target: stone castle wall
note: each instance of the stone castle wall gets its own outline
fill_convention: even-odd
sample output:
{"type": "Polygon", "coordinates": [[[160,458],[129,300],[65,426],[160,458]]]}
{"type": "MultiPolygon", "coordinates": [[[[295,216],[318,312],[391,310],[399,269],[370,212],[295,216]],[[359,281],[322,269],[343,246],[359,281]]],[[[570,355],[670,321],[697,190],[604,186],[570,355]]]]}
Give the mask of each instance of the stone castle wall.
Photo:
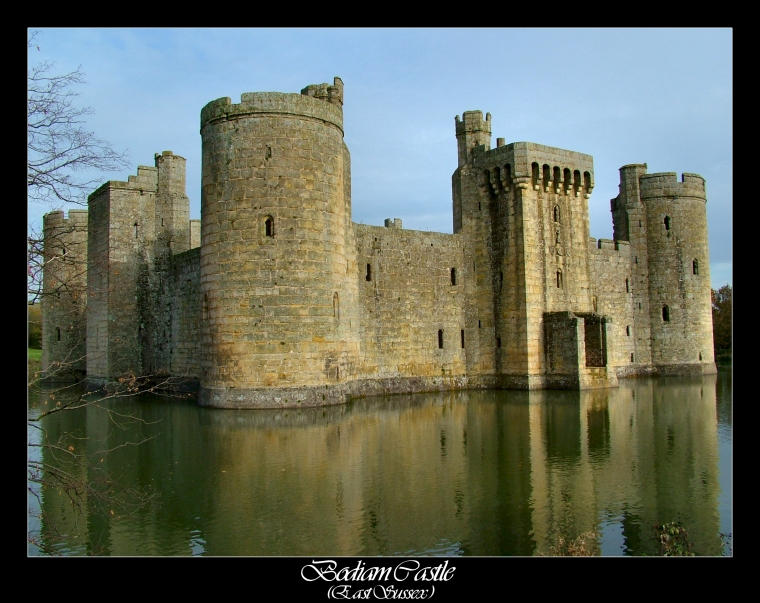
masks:
{"type": "Polygon", "coordinates": [[[464,302],[465,298],[464,256],[461,237],[439,233],[403,230],[398,219],[389,228],[356,224],[359,303],[359,319],[358,330],[361,349],[357,374],[362,378],[436,377],[466,374],[466,350],[468,342],[465,332],[464,302]]]}

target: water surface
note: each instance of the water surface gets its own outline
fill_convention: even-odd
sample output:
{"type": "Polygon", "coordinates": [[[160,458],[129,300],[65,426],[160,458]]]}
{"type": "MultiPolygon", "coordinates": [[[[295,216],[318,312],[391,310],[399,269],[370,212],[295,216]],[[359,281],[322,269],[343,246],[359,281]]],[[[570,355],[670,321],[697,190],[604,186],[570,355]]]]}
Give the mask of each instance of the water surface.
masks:
{"type": "MultiPolygon", "coordinates": [[[[599,534],[597,553],[608,556],[660,554],[654,527],[664,522],[681,521],[697,555],[730,555],[732,436],[730,369],[702,378],[647,378],[621,381],[619,388],[580,392],[473,391],[365,398],[345,405],[314,409],[243,411],[200,408],[191,401],[144,396],[110,401],[49,416],[28,429],[30,443],[46,442],[47,446],[30,448],[30,459],[45,462],[44,478],[66,477],[67,482],[32,487],[38,495],[29,497],[30,555],[191,555],[320,556],[429,555],[526,556],[550,553],[557,543],[594,530],[599,534]],[[88,488],[66,489],[81,482],[88,488]]],[[[29,414],[32,418],[67,394],[48,390],[30,391],[29,414]]]]}

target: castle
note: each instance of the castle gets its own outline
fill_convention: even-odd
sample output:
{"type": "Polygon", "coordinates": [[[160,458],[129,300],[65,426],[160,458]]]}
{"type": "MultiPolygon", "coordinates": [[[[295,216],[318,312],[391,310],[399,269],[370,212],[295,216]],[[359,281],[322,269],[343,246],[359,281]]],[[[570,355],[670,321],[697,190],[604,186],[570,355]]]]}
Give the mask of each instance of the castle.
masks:
{"type": "Polygon", "coordinates": [[[67,361],[94,383],[113,382],[127,375],[167,376],[197,388],[200,405],[234,408],[276,407],[338,403],[357,395],[471,388],[588,388],[617,386],[618,378],[646,374],[703,374],[714,372],[705,182],[696,174],[647,173],[645,163],[621,167],[619,195],[611,201],[614,240],[589,238],[588,200],[594,185],[593,161],[590,155],[526,142],[491,144],[491,115],[469,110],[454,119],[459,163],[452,176],[453,234],[407,230],[397,218],[376,226],[352,223],[350,153],[343,139],[343,83],[337,76],[332,84],[309,85],[299,93],[243,93],[239,105],[224,97],[211,102],[201,110],[202,164],[201,220],[190,220],[183,158],[166,150],[126,181],[108,181],[89,196],[88,211],[51,212],[43,220],[46,240],[43,315],[43,367],[49,371],[67,361]]]}

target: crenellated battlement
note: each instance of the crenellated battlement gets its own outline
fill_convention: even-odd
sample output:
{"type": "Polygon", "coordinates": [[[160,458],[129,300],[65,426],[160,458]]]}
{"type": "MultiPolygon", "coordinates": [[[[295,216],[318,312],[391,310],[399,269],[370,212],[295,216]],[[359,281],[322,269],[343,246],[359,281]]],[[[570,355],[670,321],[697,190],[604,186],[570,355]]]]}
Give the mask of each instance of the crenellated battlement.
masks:
{"type": "Polygon", "coordinates": [[[483,170],[483,185],[490,185],[492,194],[498,194],[514,185],[561,194],[589,197],[594,187],[593,158],[585,154],[528,142],[515,142],[487,150],[477,146],[471,154],[474,166],[483,170]]]}
{"type": "Polygon", "coordinates": [[[461,118],[458,114],[455,117],[455,129],[457,136],[466,132],[487,132],[490,136],[491,132],[491,114],[487,112],[484,120],[482,111],[478,110],[464,111],[461,118]]]}
{"type": "Polygon", "coordinates": [[[332,86],[326,83],[318,84],[314,84],[307,86],[301,90],[301,94],[307,96],[311,96],[318,99],[323,100],[336,105],[342,107],[343,101],[344,86],[342,80],[336,76],[332,86]]]}
{"type": "Polygon", "coordinates": [[[589,240],[589,251],[592,253],[599,253],[618,252],[623,255],[630,255],[631,249],[630,242],[626,241],[607,239],[602,238],[598,239],[591,237],[589,240]]]}
{"type": "Polygon", "coordinates": [[[48,213],[43,216],[43,226],[45,229],[50,228],[70,226],[87,226],[88,218],[88,211],[79,209],[70,209],[67,216],[63,210],[56,210],[48,213]]]}
{"type": "Polygon", "coordinates": [[[106,182],[88,196],[88,200],[100,195],[104,189],[115,189],[138,190],[142,192],[156,192],[158,187],[158,168],[151,166],[137,166],[137,175],[129,175],[127,181],[110,180],[106,182]]]}
{"type": "Polygon", "coordinates": [[[333,85],[323,84],[306,86],[301,93],[257,92],[242,93],[240,104],[232,104],[230,97],[223,97],[210,102],[204,106],[201,112],[200,126],[201,130],[208,124],[221,120],[228,120],[258,114],[266,115],[277,114],[289,114],[316,119],[337,126],[343,133],[343,82],[336,76],[333,85]]]}
{"type": "Polygon", "coordinates": [[[689,173],[683,173],[680,181],[677,180],[677,174],[673,171],[664,173],[644,174],[639,177],[641,199],[669,197],[691,197],[706,200],[705,180],[701,175],[689,173]]]}

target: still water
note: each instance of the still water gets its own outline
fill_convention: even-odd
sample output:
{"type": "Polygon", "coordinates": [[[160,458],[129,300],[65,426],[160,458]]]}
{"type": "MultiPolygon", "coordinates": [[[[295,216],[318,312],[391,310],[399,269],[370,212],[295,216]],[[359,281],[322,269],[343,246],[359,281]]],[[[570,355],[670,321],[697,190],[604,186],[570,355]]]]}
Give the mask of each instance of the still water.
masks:
{"type": "MultiPolygon", "coordinates": [[[[332,408],[246,411],[198,408],[191,400],[151,397],[107,401],[78,410],[67,410],[29,424],[29,459],[43,463],[40,478],[56,483],[31,484],[29,499],[29,555],[84,555],[173,556],[188,555],[321,556],[430,555],[525,556],[549,554],[556,543],[595,530],[599,553],[605,556],[659,555],[655,525],[678,520],[687,530],[694,554],[715,556],[732,554],[732,393],[730,367],[704,378],[649,378],[621,381],[620,388],[581,392],[476,391],[365,398],[332,408]]],[[[68,394],[36,389],[29,393],[30,419],[68,394]]]]}

